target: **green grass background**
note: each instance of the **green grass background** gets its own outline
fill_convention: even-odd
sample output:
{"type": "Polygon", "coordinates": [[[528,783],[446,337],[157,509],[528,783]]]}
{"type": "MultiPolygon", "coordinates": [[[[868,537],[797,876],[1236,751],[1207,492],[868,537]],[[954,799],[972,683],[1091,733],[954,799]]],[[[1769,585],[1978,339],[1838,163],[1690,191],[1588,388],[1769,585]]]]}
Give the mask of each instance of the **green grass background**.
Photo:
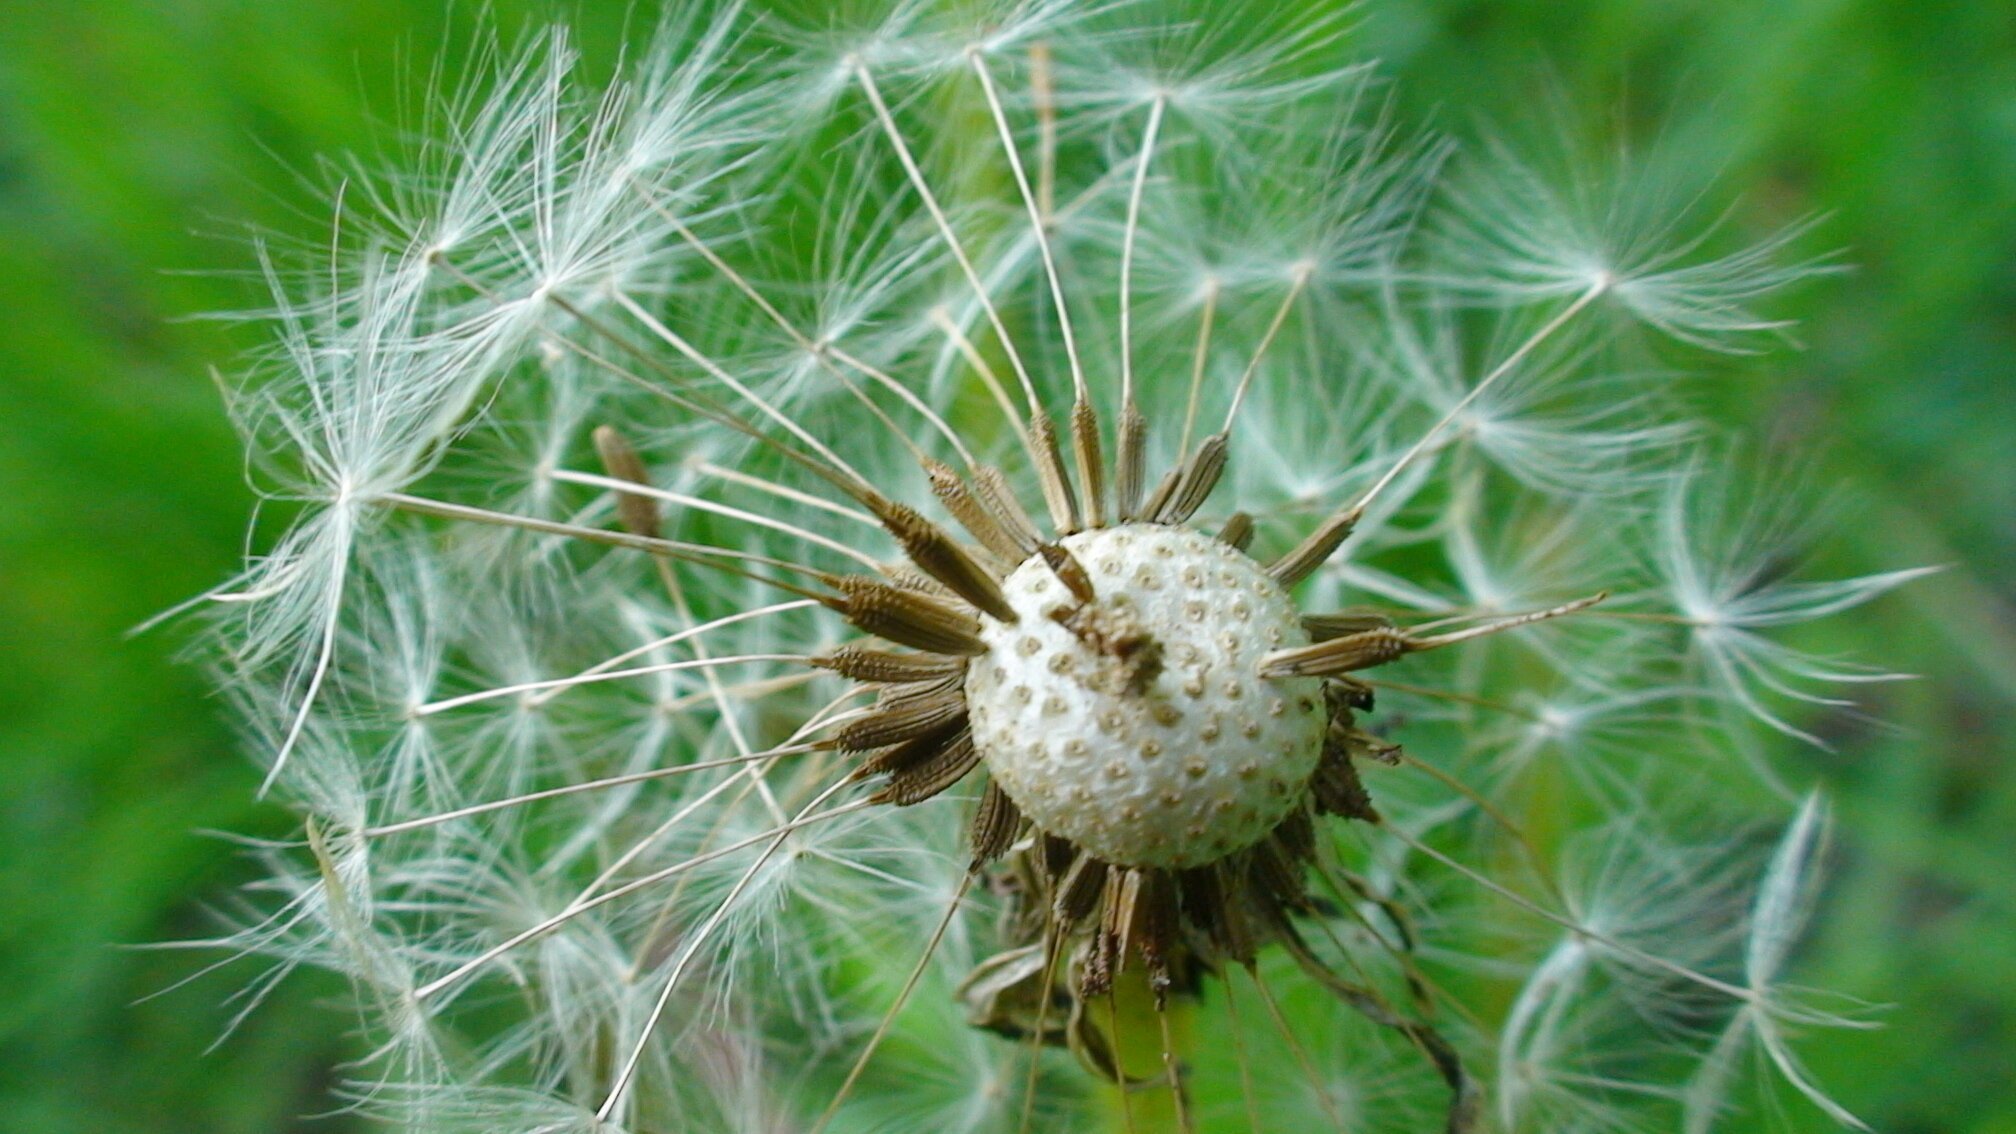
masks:
{"type": "MultiPolygon", "coordinates": [[[[296,979],[216,1050],[242,970],[167,991],[199,958],[122,947],[205,933],[205,905],[245,877],[229,846],[199,830],[278,831],[199,676],[173,662],[175,629],[128,639],[125,630],[232,571],[252,502],[206,370],[256,344],[245,329],[178,318],[248,304],[246,225],[312,238],[326,226],[317,193],[287,170],[367,142],[444,44],[467,43],[472,9],[435,0],[175,0],[62,4],[0,0],[0,1131],[327,1131],[329,1066],[348,1051],[340,988],[296,979]]],[[[1817,241],[1846,249],[1856,271],[1804,287],[1792,302],[1808,349],[1730,365],[1716,411],[1816,454],[1820,482],[1850,487],[1816,572],[1944,562],[1952,571],[1819,630],[1806,644],[1860,652],[1926,678],[1873,691],[1873,708],[1896,729],[1844,729],[1836,752],[1788,751],[1788,767],[1835,784],[1841,822],[1836,871],[1802,977],[1894,1006],[1882,1032],[1817,1035],[1804,1051],[1845,1103],[1893,1134],[2016,1132],[2016,783],[2007,766],[2016,730],[2016,12],[1994,2],[1876,0],[1492,0],[1380,0],[1362,9],[1361,44],[1385,59],[1406,115],[1464,129],[1480,115],[1513,120],[1557,103],[1595,110],[1628,138],[1675,131],[1726,160],[1721,185],[1745,191],[1744,226],[1831,213],[1817,241]]],[[[606,59],[620,31],[621,5],[584,5],[588,48],[606,59]]],[[[490,4],[507,27],[537,16],[528,4],[490,4]]],[[[1823,1129],[1818,1115],[1793,1103],[1784,1116],[1793,1129],[1823,1129]]]]}

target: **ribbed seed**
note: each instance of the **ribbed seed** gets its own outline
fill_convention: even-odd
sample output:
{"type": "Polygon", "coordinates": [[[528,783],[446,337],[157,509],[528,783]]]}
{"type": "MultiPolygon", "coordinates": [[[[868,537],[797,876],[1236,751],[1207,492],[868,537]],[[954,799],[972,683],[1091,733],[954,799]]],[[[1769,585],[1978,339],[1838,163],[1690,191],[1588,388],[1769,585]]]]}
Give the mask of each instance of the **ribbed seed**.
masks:
{"type": "Polygon", "coordinates": [[[954,518],[980,545],[1010,564],[1020,563],[1028,553],[964,480],[950,467],[935,461],[926,461],[925,469],[933,492],[954,518]]]}
{"type": "Polygon", "coordinates": [[[928,652],[948,655],[973,656],[985,652],[985,645],[978,636],[979,624],[975,616],[941,599],[862,576],[847,576],[834,581],[841,595],[830,604],[859,630],[889,641],[928,652]]]}
{"type": "Polygon", "coordinates": [[[1063,464],[1056,427],[1047,414],[1038,413],[1030,423],[1030,440],[1036,455],[1037,471],[1046,503],[1051,513],[1054,528],[1060,534],[1069,534],[1080,529],[1078,506],[1072,484],[1063,464]]]}
{"type": "Polygon", "coordinates": [[[1012,843],[1022,824],[1022,815],[1014,803],[996,783],[990,781],[975,812],[970,833],[970,842],[973,857],[972,864],[975,869],[1002,856],[1012,843]]]}
{"type": "Polygon", "coordinates": [[[1332,613],[1303,615],[1300,624],[1314,642],[1324,642],[1348,635],[1383,629],[1393,629],[1394,623],[1389,615],[1370,608],[1358,607],[1332,613]]]}
{"type": "Polygon", "coordinates": [[[1104,526],[1104,468],[1098,417],[1090,403],[1081,397],[1074,403],[1070,419],[1073,447],[1082,482],[1082,519],[1085,526],[1096,528],[1104,526]]]}
{"type": "Polygon", "coordinates": [[[893,773],[888,783],[871,797],[872,802],[908,806],[935,796],[958,781],[979,764],[980,756],[969,732],[962,730],[949,745],[924,761],[893,773]]]}
{"type": "Polygon", "coordinates": [[[1093,602],[1097,596],[1089,573],[1075,555],[1059,543],[1044,543],[1039,546],[1039,551],[1052,572],[1080,604],[1093,602]]]}
{"type": "Polygon", "coordinates": [[[1038,527],[1009,485],[1005,475],[997,467],[982,465],[975,469],[973,485],[976,497],[988,510],[1018,546],[1018,561],[1033,553],[1040,538],[1038,527]]]}
{"type": "Polygon", "coordinates": [[[922,764],[936,756],[953,743],[966,726],[963,718],[955,718],[924,734],[875,752],[864,761],[855,772],[855,778],[865,778],[872,775],[893,773],[922,764]]]}
{"type": "Polygon", "coordinates": [[[1146,428],[1146,419],[1132,403],[1123,408],[1119,426],[1116,459],[1115,490],[1117,519],[1122,523],[1131,522],[1140,516],[1141,494],[1144,488],[1146,428]]]}
{"type": "Polygon", "coordinates": [[[1160,522],[1174,524],[1185,523],[1208,498],[1221,479],[1228,457],[1228,436],[1221,432],[1206,438],[1185,465],[1180,484],[1157,518],[1160,522]]]}
{"type": "Polygon", "coordinates": [[[1262,677],[1326,676],[1374,667],[1397,659],[1414,649],[1414,644],[1405,632],[1389,627],[1347,635],[1308,646],[1274,652],[1264,658],[1260,672],[1262,677]]]}
{"type": "Polygon", "coordinates": [[[1057,920],[1068,924],[1080,921],[1094,910],[1104,886],[1108,869],[1105,863],[1089,855],[1081,853],[1058,883],[1054,907],[1057,920]]]}
{"type": "MultiPolygon", "coordinates": [[[[603,466],[611,478],[639,484],[649,484],[648,471],[633,447],[612,426],[602,425],[593,430],[593,442],[603,466]]],[[[657,539],[661,533],[661,519],[657,501],[647,495],[618,492],[615,500],[618,519],[625,529],[635,534],[657,539]]]]}
{"type": "Polygon", "coordinates": [[[1156,487],[1141,507],[1139,515],[1151,522],[1166,522],[1162,518],[1182,481],[1184,473],[1184,466],[1178,465],[1167,470],[1157,483],[1156,487]]]}
{"type": "Polygon", "coordinates": [[[1255,533],[1253,517],[1247,512],[1236,512],[1229,518],[1218,534],[1218,540],[1243,553],[1250,544],[1255,533]]]}
{"type": "Polygon", "coordinates": [[[1331,517],[1300,544],[1268,567],[1269,572],[1282,587],[1291,588],[1318,568],[1348,539],[1362,513],[1355,508],[1347,512],[1331,517]]]}
{"type": "Polygon", "coordinates": [[[966,707],[963,694],[956,689],[892,702],[844,725],[832,738],[831,745],[845,751],[864,752],[915,739],[965,719],[966,707]]]}
{"type": "Polygon", "coordinates": [[[913,564],[919,569],[974,606],[1003,622],[1017,622],[1018,616],[1003,594],[997,579],[979,564],[941,528],[908,506],[893,503],[881,518],[884,525],[898,541],[913,564]]]}
{"type": "Polygon", "coordinates": [[[929,654],[898,654],[857,646],[845,646],[811,659],[809,664],[834,672],[854,681],[881,684],[906,684],[936,680],[961,674],[967,666],[966,658],[929,654]]]}

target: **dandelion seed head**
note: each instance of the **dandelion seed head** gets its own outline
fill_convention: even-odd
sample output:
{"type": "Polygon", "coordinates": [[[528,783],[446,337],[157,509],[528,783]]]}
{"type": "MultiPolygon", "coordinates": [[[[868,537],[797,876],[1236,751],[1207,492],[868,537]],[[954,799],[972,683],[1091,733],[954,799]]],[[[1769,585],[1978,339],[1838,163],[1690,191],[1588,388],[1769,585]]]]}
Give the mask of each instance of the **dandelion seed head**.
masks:
{"type": "Polygon", "coordinates": [[[1812,906],[1821,812],[1806,806],[1765,866],[1665,835],[1660,819],[1704,793],[1753,820],[1734,789],[1757,731],[1802,734],[1841,684],[1889,676],[1805,652],[1781,633],[1874,599],[1917,573],[1797,580],[1801,533],[1707,470],[1724,463],[1659,370],[1622,354],[1634,324],[1689,347],[1750,350],[1776,329],[1766,294],[1815,270],[1789,257],[1796,230],[1739,251],[1671,185],[1628,170],[1557,172],[1495,141],[1467,150],[1407,130],[1338,18],[1256,5],[884,2],[674,14],[599,85],[562,29],[482,52],[475,79],[425,112],[403,174],[348,168],[332,267],[272,267],[278,344],[233,391],[256,469],[301,518],[217,598],[216,658],[279,796],[303,815],[300,845],[258,848],[268,876],[216,942],[273,966],[246,999],[302,966],[344,975],[373,1052],[346,1088],[357,1109],[423,1130],[1082,1128],[1104,1085],[1127,1078],[1235,1127],[1247,1107],[1319,1128],[1702,1129],[1728,1106],[1746,1052],[1837,1118],[1790,1048],[1794,1031],[1845,1022],[1785,982],[1812,906]],[[1458,1012],[1440,986],[1488,987],[1458,1012]]]}

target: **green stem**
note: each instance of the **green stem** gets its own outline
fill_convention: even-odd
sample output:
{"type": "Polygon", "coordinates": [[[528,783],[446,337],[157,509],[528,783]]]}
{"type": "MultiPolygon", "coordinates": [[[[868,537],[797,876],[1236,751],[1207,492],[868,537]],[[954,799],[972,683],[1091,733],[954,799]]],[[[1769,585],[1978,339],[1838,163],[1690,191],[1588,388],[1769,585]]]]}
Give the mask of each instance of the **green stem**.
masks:
{"type": "Polygon", "coordinates": [[[1091,1008],[1110,1041],[1114,1057],[1132,1087],[1111,1086],[1102,1092],[1105,1117],[1103,1129],[1115,1134],[1184,1134],[1195,1129],[1194,1104],[1183,1095],[1181,1080],[1193,1049],[1195,1005],[1185,997],[1170,996],[1160,1013],[1144,973],[1137,968],[1124,971],[1115,978],[1112,999],[1091,1008]]]}

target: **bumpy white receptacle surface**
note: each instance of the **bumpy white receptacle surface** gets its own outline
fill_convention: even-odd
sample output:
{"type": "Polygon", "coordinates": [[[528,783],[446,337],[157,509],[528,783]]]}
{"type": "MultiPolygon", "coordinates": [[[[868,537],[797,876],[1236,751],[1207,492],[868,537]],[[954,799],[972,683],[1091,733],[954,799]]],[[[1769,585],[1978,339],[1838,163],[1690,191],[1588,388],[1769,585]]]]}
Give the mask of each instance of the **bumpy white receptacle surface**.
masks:
{"type": "Polygon", "coordinates": [[[1113,864],[1170,868],[1197,867],[1254,844],[1302,802],[1318,759],[1324,727],[1319,682],[1313,679],[1262,680],[1258,661],[1266,652],[1307,642],[1289,598],[1252,559],[1215,539],[1186,529],[1135,524],[1069,535],[1062,542],[1085,567],[1094,586],[1092,642],[1057,620],[1079,604],[1039,556],[1021,565],[1003,584],[1020,621],[981,620],[988,651],[968,669],[967,695],[974,738],[992,776],[1032,822],[1113,864]],[[1128,680],[1140,655],[1122,657],[1099,645],[1133,634],[1159,645],[1161,670],[1146,682],[1128,680]]]}

